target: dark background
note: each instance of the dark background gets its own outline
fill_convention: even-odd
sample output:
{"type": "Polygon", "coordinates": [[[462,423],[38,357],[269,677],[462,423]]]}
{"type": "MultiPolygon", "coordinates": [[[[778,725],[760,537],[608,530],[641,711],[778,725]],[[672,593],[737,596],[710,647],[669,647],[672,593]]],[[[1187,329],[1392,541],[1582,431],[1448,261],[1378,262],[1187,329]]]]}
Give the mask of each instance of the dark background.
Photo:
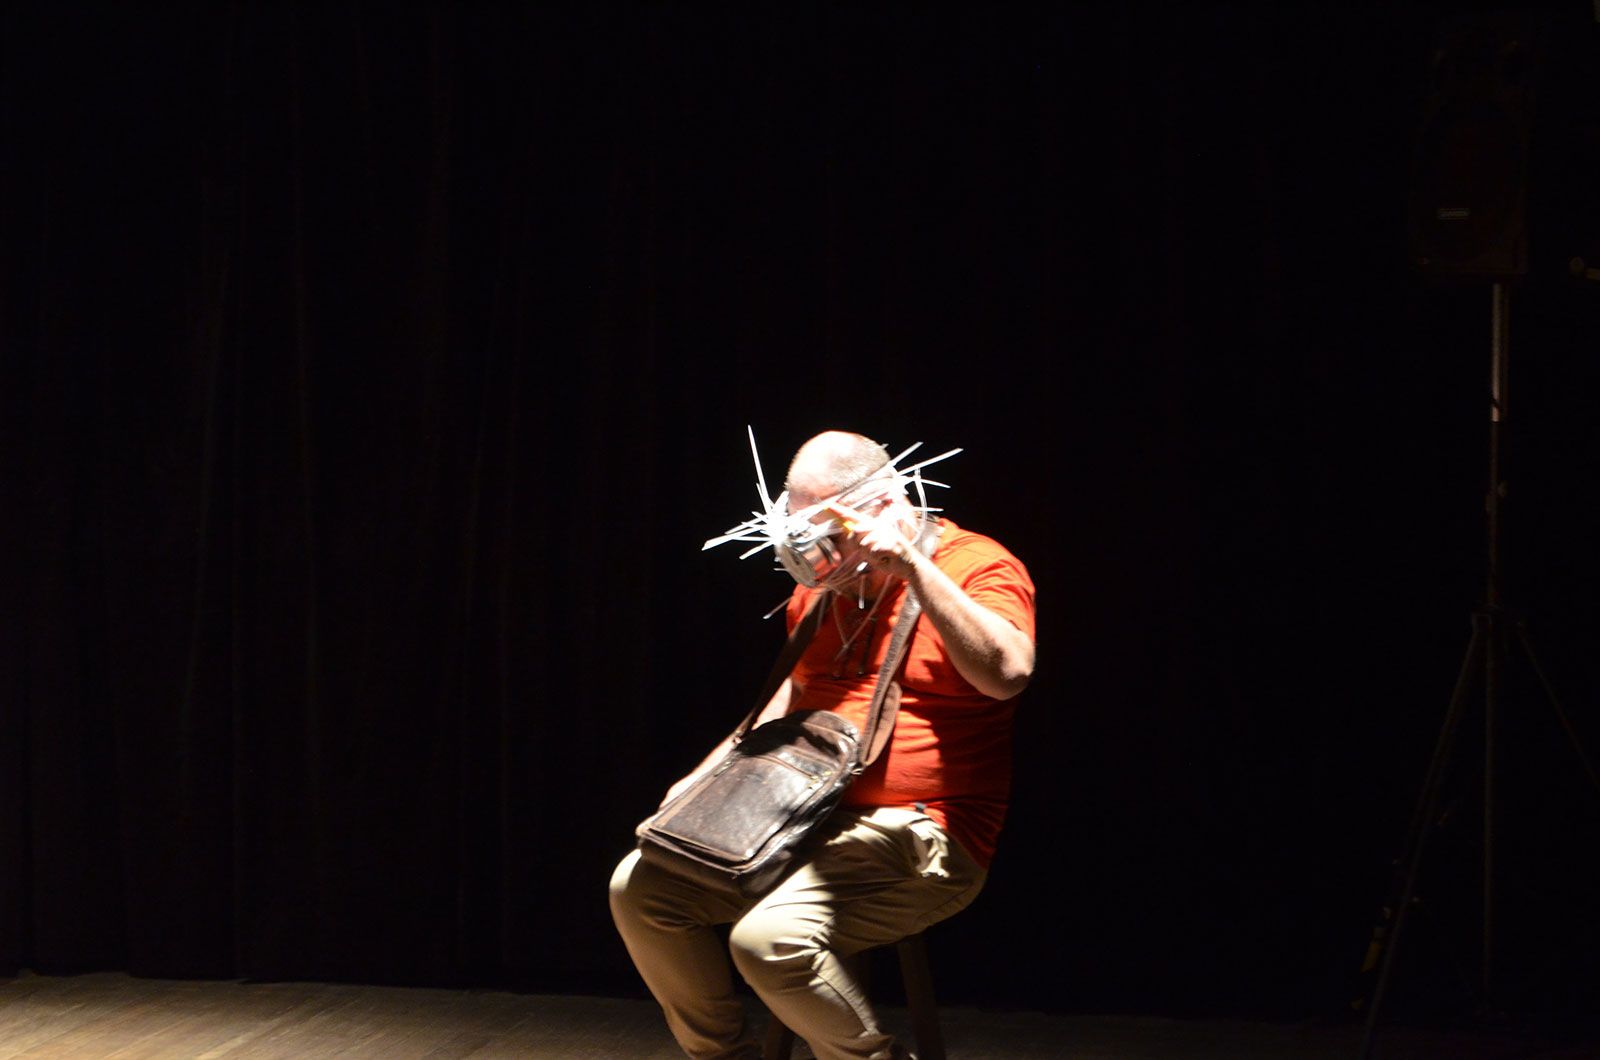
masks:
{"type": "MultiPolygon", "coordinates": [[[[778,630],[758,617],[787,591],[764,561],[698,548],[756,503],[744,427],[753,424],[772,478],[804,437],[830,425],[964,453],[938,468],[953,518],[1003,539],[1039,584],[1039,671],[1020,708],[1014,811],[985,897],[936,933],[934,960],[944,1000],[1030,1008],[1305,1018],[1344,1011],[1484,590],[1490,298],[1487,281],[1425,286],[1406,267],[1407,177],[1441,4],[1030,7],[578,5],[512,7],[333,3],[10,6],[0,26],[0,973],[123,969],[149,976],[325,979],[640,994],[605,907],[605,882],[640,816],[744,711],[776,649],[778,630]]],[[[1582,738],[1600,751],[1595,641],[1600,283],[1564,282],[1560,265],[1600,237],[1571,195],[1600,177],[1577,164],[1595,67],[1552,67],[1533,166],[1534,274],[1512,292],[1506,585],[1582,738]]],[[[1588,1012],[1600,974],[1600,803],[1532,680],[1518,670],[1503,709],[1497,980],[1503,1006],[1551,1019],[1588,1012]]],[[[1430,1017],[1469,1005],[1477,972],[1477,720],[1468,722],[1392,999],[1396,1012],[1430,1017]]],[[[1592,62],[1592,6],[1548,4],[1558,55],[1592,62]]]]}

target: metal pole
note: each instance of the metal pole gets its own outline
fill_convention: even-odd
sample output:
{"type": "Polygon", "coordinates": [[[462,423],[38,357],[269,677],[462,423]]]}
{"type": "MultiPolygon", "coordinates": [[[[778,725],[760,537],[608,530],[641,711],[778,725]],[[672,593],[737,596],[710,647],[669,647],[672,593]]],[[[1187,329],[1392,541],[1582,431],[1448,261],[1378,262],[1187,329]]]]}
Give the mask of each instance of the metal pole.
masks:
{"type": "Polygon", "coordinates": [[[1501,430],[1507,411],[1509,312],[1509,289],[1505,283],[1496,282],[1492,285],[1491,336],[1491,383],[1489,485],[1486,506],[1488,521],[1488,559],[1486,605],[1491,608],[1500,607],[1500,504],[1505,494],[1501,468],[1501,430]]]}
{"type": "Polygon", "coordinates": [[[1495,929],[1494,914],[1495,881],[1496,735],[1501,663],[1507,642],[1501,605],[1500,535],[1500,509],[1505,493],[1501,464],[1502,426],[1507,414],[1509,302],[1509,287],[1498,281],[1491,287],[1491,386],[1489,480],[1486,501],[1488,544],[1486,607],[1490,629],[1485,655],[1484,782],[1483,829],[1481,991],[1486,1006],[1492,996],[1495,929]]]}

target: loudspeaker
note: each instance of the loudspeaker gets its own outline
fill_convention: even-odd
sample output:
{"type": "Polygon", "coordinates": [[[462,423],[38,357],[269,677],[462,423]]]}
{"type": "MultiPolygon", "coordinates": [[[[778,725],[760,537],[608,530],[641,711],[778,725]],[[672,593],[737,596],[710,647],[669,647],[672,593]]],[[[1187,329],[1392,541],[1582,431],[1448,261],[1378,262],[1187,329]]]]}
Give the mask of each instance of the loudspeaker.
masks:
{"type": "Polygon", "coordinates": [[[1469,279],[1516,279],[1528,272],[1528,185],[1536,90],[1539,69],[1538,24],[1515,14],[1477,16],[1453,21],[1441,29],[1431,56],[1412,166],[1407,250],[1413,267],[1427,276],[1469,279]]]}

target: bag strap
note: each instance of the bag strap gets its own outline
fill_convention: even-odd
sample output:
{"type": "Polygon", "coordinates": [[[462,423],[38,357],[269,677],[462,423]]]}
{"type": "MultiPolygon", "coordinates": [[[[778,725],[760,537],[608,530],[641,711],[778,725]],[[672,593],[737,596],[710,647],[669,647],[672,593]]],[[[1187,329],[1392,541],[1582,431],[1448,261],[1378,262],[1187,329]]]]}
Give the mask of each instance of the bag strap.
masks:
{"type": "MultiPolygon", "coordinates": [[[[923,608],[917,594],[907,586],[907,596],[899,614],[883,663],[878,672],[862,745],[867,752],[855,771],[863,771],[878,758],[886,746],[896,722],[901,694],[897,673],[903,662],[903,654],[923,608]]],[[[816,598],[804,616],[791,632],[753,707],[731,736],[732,742],[738,744],[753,727],[756,720],[789,675],[820,626],[832,598],[832,590],[823,590],[816,598]]],[[[931,557],[942,531],[942,524],[932,519],[914,546],[931,557]]]]}
{"type": "Polygon", "coordinates": [[[879,672],[872,702],[868,715],[868,725],[862,743],[867,750],[856,771],[862,772],[878,758],[887,744],[896,723],[901,695],[901,687],[896,675],[902,661],[902,654],[921,612],[921,600],[908,587],[906,600],[903,605],[883,664],[879,672]]]}
{"type": "MultiPolygon", "coordinates": [[[[878,676],[868,717],[868,724],[862,743],[867,750],[857,769],[858,774],[876,761],[886,747],[896,723],[901,694],[898,672],[903,664],[903,654],[922,611],[922,601],[908,585],[907,596],[897,620],[891,640],[878,676]]],[[[931,558],[944,527],[937,520],[931,520],[914,546],[931,558]]]]}
{"type": "Polygon", "coordinates": [[[818,594],[812,605],[791,632],[750,712],[736,729],[731,738],[734,743],[741,741],[754,725],[756,720],[789,675],[820,626],[832,594],[828,589],[818,594]]]}

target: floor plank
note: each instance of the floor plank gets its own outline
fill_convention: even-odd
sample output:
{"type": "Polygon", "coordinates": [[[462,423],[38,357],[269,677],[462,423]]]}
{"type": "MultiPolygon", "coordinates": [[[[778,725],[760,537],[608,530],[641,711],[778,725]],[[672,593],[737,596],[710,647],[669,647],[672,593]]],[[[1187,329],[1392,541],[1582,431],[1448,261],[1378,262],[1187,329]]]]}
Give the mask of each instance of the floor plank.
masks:
{"type": "MultiPolygon", "coordinates": [[[[281,1060],[330,1057],[382,1060],[674,1060],[680,1056],[655,1006],[648,1000],[326,984],[151,980],[104,973],[66,977],[25,975],[0,982],[0,1060],[281,1060]]],[[[941,1009],[940,1020],[953,1060],[1355,1060],[1361,1028],[1115,1016],[1053,1015],[953,1007],[941,1009]]],[[[1600,1053],[1592,1044],[1533,1039],[1504,1032],[1474,1034],[1386,1027],[1379,1041],[1383,1060],[1520,1060],[1591,1060],[1600,1053]]],[[[889,1009],[883,1013],[888,1027],[908,1038],[904,1011],[889,1009]]],[[[795,1060],[811,1054],[801,1046],[795,1060]]]]}

